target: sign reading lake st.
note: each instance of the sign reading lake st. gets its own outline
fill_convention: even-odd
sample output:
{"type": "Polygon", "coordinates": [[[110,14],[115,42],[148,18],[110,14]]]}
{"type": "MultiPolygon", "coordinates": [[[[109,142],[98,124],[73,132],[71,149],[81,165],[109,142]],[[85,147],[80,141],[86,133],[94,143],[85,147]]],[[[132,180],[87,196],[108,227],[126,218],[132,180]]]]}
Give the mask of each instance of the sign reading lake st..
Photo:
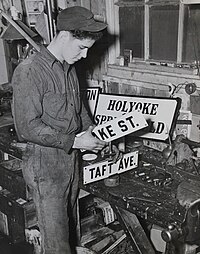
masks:
{"type": "Polygon", "coordinates": [[[97,125],[92,131],[95,136],[101,140],[109,142],[124,136],[133,132],[135,132],[144,128],[148,126],[147,122],[146,121],[141,113],[137,111],[133,111],[133,112],[128,113],[107,122],[103,124],[97,125]]]}

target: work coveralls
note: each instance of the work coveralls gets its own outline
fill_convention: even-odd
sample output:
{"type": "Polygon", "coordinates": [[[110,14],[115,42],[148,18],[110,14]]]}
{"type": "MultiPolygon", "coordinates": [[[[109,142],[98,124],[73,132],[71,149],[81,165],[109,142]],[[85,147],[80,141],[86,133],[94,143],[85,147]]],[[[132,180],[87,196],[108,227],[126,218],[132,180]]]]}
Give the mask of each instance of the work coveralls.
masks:
{"type": "MultiPolygon", "coordinates": [[[[68,65],[65,61],[62,65],[45,47],[41,47],[41,51],[31,56],[16,67],[12,80],[13,94],[13,102],[12,109],[16,131],[20,142],[27,142],[27,147],[24,153],[22,163],[23,176],[31,191],[36,208],[42,241],[43,253],[48,254],[70,254],[69,239],[69,222],[73,211],[74,219],[78,190],[78,151],[72,148],[75,136],[77,133],[86,129],[92,124],[91,120],[80,100],[79,85],[74,66],[68,65]]],[[[75,226],[76,222],[73,219],[70,224],[75,226]]]]}

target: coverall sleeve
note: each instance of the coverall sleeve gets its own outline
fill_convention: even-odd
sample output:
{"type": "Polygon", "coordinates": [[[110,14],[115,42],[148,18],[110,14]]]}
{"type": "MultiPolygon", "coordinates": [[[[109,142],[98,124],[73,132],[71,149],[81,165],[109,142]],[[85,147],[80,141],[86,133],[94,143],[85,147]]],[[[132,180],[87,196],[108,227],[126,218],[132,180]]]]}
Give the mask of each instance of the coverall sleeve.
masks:
{"type": "Polygon", "coordinates": [[[13,94],[13,103],[12,108],[15,125],[16,130],[19,137],[20,141],[30,142],[45,146],[59,148],[64,149],[68,153],[72,147],[74,142],[75,137],[74,133],[67,134],[59,131],[47,125],[43,122],[41,118],[42,114],[42,99],[45,89],[42,78],[42,73],[32,72],[30,65],[23,65],[23,62],[22,65],[17,67],[14,72],[12,80],[13,94]]]}
{"type": "Polygon", "coordinates": [[[83,131],[87,130],[89,126],[93,126],[94,124],[91,119],[91,118],[88,113],[87,109],[85,107],[83,101],[82,104],[81,116],[82,124],[82,131],[83,131]]]}

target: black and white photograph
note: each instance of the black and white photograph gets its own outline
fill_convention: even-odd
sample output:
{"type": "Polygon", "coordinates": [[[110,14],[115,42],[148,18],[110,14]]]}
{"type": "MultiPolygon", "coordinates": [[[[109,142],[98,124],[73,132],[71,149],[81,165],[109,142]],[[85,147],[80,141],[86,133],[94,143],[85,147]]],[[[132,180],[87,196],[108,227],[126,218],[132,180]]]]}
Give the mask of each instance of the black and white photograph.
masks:
{"type": "Polygon", "coordinates": [[[0,254],[200,254],[200,0],[0,0],[0,254]]]}

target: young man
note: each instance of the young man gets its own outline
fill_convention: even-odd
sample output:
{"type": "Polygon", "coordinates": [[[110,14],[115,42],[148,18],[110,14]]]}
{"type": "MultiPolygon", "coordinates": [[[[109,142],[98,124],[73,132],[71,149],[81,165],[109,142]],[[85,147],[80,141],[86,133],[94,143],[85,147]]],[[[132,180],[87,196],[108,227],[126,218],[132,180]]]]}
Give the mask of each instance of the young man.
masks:
{"type": "Polygon", "coordinates": [[[36,208],[39,226],[42,242],[42,253],[49,254],[69,254],[73,253],[70,242],[69,225],[76,228],[76,207],[78,188],[78,154],[77,149],[81,149],[90,150],[94,152],[99,152],[108,144],[98,139],[92,135],[93,124],[80,100],[79,85],[75,69],[73,65],[76,61],[86,57],[88,50],[102,34],[102,30],[106,29],[106,24],[95,21],[93,14],[88,10],[84,8],[75,6],[64,10],[59,13],[57,20],[57,33],[55,37],[46,48],[42,46],[40,51],[23,61],[15,70],[12,81],[13,91],[13,113],[16,131],[18,135],[19,141],[27,143],[26,150],[23,157],[23,172],[24,178],[31,191],[36,208]],[[81,136],[76,134],[85,131],[81,136]]]}

